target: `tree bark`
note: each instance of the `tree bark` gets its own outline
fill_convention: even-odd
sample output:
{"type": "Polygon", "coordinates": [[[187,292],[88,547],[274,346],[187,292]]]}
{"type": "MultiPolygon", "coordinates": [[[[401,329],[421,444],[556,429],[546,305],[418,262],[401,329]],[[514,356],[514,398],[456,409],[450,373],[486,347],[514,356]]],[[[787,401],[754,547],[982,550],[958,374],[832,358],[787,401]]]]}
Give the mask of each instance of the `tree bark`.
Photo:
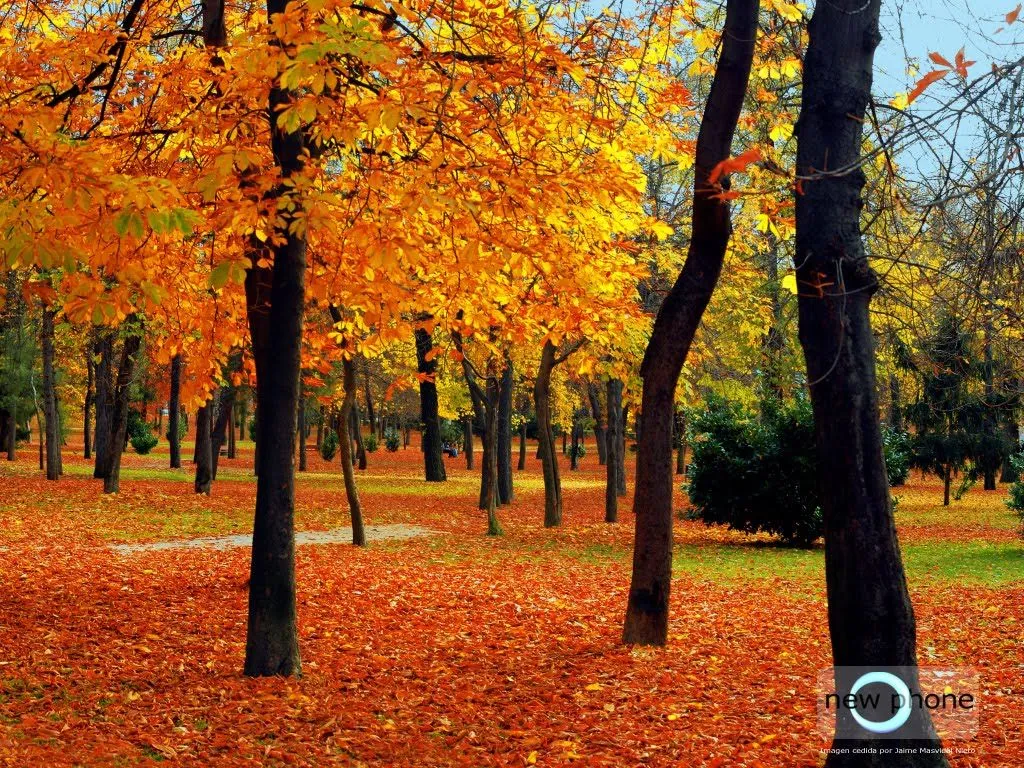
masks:
{"type": "Polygon", "coordinates": [[[715,194],[719,191],[709,178],[713,169],[729,157],[735,129],[745,96],[757,31],[759,4],[757,0],[728,0],[719,59],[708,97],[696,145],[691,236],[686,262],[659,310],[641,368],[643,383],[634,504],[635,536],[632,576],[623,634],[625,643],[664,645],[667,639],[672,550],[672,417],[676,384],[699,324],[719,278],[731,231],[729,203],[715,194]]]}
{"type": "Polygon", "coordinates": [[[465,457],[467,469],[471,470],[474,469],[474,449],[473,418],[471,415],[463,416],[463,449],[465,457]]]}
{"type": "Polygon", "coordinates": [[[113,331],[107,328],[96,329],[94,352],[97,361],[95,371],[96,378],[94,462],[94,479],[103,479],[109,471],[110,463],[110,453],[109,442],[111,430],[112,398],[112,360],[114,352],[113,331]]]}
{"type": "Polygon", "coordinates": [[[574,416],[571,428],[570,470],[575,472],[578,468],[579,456],[579,448],[581,443],[582,429],[580,422],[581,413],[577,412],[574,416]]]}
{"type": "Polygon", "coordinates": [[[617,494],[620,498],[626,496],[627,492],[626,481],[625,459],[626,455],[626,430],[628,422],[628,406],[622,406],[622,391],[624,387],[623,382],[619,381],[619,410],[621,410],[621,425],[619,431],[620,448],[617,454],[618,463],[617,472],[617,494]]]}
{"type": "Polygon", "coordinates": [[[525,417],[524,417],[519,430],[519,448],[517,469],[522,472],[526,467],[527,447],[527,423],[525,417]]]}
{"type": "Polygon", "coordinates": [[[170,392],[168,408],[169,413],[168,424],[168,435],[170,455],[170,468],[181,468],[180,427],[181,410],[180,391],[183,362],[180,354],[172,357],[170,373],[170,392]]]}
{"type": "Polygon", "coordinates": [[[374,433],[378,431],[378,419],[374,407],[368,361],[364,361],[364,392],[367,415],[371,432],[374,433]]]}
{"type": "Polygon", "coordinates": [[[215,400],[211,399],[198,409],[195,422],[195,468],[194,489],[195,493],[200,494],[210,495],[213,476],[212,414],[215,400]]]}
{"type": "MultiPolygon", "coordinates": [[[[796,240],[794,257],[799,285],[799,335],[806,363],[821,470],[829,628],[836,671],[835,692],[841,697],[848,695],[854,681],[844,668],[855,666],[898,668],[911,693],[920,692],[916,667],[916,629],[897,539],[882,449],[869,302],[879,283],[867,260],[861,236],[862,189],[866,179],[860,169],[864,115],[871,91],[873,54],[879,40],[880,0],[834,0],[816,5],[809,27],[809,44],[805,57],[801,111],[797,125],[797,175],[805,178],[796,197],[796,240]],[[848,169],[845,173],[823,174],[834,169],[848,169]]],[[[898,740],[851,739],[863,733],[848,711],[841,707],[827,767],[948,766],[942,752],[890,755],[855,753],[853,749],[912,746],[898,740]]],[[[909,725],[930,735],[924,746],[939,747],[926,709],[912,707],[909,725]]]]}
{"type": "Polygon", "coordinates": [[[55,310],[48,306],[43,308],[41,328],[41,339],[43,370],[43,411],[45,422],[45,464],[47,480],[56,481],[60,475],[60,434],[54,365],[54,330],[55,310]]]}
{"type": "Polygon", "coordinates": [[[349,433],[350,415],[356,403],[356,385],[355,364],[351,358],[346,358],[343,362],[344,396],[339,423],[339,441],[343,476],[352,525],[353,546],[366,546],[366,540],[361,505],[353,467],[352,442],[349,433]]]}
{"type": "MultiPolygon", "coordinates": [[[[294,555],[294,515],[296,414],[299,391],[306,254],[306,237],[284,223],[271,247],[273,267],[261,267],[255,263],[259,253],[252,253],[253,263],[246,280],[248,313],[257,377],[258,440],[257,491],[250,575],[248,621],[244,673],[249,676],[298,675],[301,671],[297,627],[294,555]]],[[[273,156],[284,181],[270,193],[271,200],[293,193],[284,182],[301,172],[308,151],[302,132],[287,132],[277,124],[280,113],[292,103],[292,95],[276,81],[270,90],[268,108],[273,156]]],[[[287,0],[267,0],[268,18],[285,11],[287,0]]]]}
{"type": "Polygon", "coordinates": [[[300,383],[300,394],[298,404],[297,425],[299,440],[299,472],[307,472],[307,432],[305,400],[304,393],[300,383]]]}
{"type": "Polygon", "coordinates": [[[83,457],[87,460],[92,458],[92,411],[94,396],[94,378],[95,374],[93,357],[91,348],[87,347],[86,351],[87,385],[85,396],[83,419],[83,424],[84,450],[83,457]]]}
{"type": "Polygon", "coordinates": [[[361,416],[358,404],[357,402],[353,402],[350,414],[350,426],[355,443],[356,451],[356,463],[359,470],[367,470],[367,453],[365,447],[361,426],[361,416]]]}
{"type": "Polygon", "coordinates": [[[124,339],[118,372],[112,392],[112,405],[109,426],[109,433],[106,437],[107,463],[104,468],[104,493],[119,493],[119,485],[121,460],[126,440],[129,404],[129,392],[137,356],[141,343],[141,336],[136,332],[132,332],[124,339]]]}
{"type": "Polygon", "coordinates": [[[220,388],[216,419],[213,424],[211,435],[211,479],[216,481],[220,454],[226,439],[228,447],[228,458],[232,458],[234,438],[234,418],[237,390],[229,381],[220,388]]]}
{"type": "Polygon", "coordinates": [[[512,426],[511,422],[514,381],[513,381],[513,361],[506,355],[500,382],[497,429],[497,476],[498,502],[503,505],[510,504],[514,495],[511,461],[512,447],[512,426]]]}
{"type": "Polygon", "coordinates": [[[534,400],[537,417],[537,430],[545,493],[545,501],[544,524],[546,528],[561,525],[563,514],[561,487],[557,451],[551,418],[550,385],[552,371],[565,357],[559,358],[551,341],[547,339],[543,348],[534,387],[534,400]]]}
{"type": "Polygon", "coordinates": [[[597,446],[599,465],[605,467],[607,460],[607,453],[606,438],[607,428],[604,419],[604,415],[600,400],[600,395],[597,383],[588,380],[586,387],[592,416],[595,424],[593,429],[597,446]]]}
{"type": "Polygon", "coordinates": [[[684,475],[686,468],[686,454],[687,450],[686,433],[686,421],[684,413],[678,413],[675,424],[676,430],[676,475],[684,475]]]}
{"type": "Polygon", "coordinates": [[[425,480],[429,482],[442,482],[446,480],[438,406],[437,388],[434,379],[436,372],[436,362],[432,355],[432,343],[431,334],[423,328],[416,328],[415,333],[415,343],[417,355],[417,370],[420,375],[419,388],[421,412],[420,416],[423,427],[421,448],[424,460],[425,480]]]}
{"type": "Polygon", "coordinates": [[[606,385],[607,419],[606,443],[607,447],[606,460],[605,521],[611,523],[617,522],[619,469],[622,458],[620,454],[624,447],[620,433],[622,429],[622,381],[610,377],[606,385]]]}
{"type": "Polygon", "coordinates": [[[504,534],[496,513],[499,501],[498,486],[498,435],[499,431],[498,418],[501,396],[496,357],[492,355],[488,362],[485,396],[485,425],[482,463],[483,467],[482,475],[484,479],[482,483],[483,497],[481,506],[486,510],[488,522],[487,536],[496,536],[504,534]]]}

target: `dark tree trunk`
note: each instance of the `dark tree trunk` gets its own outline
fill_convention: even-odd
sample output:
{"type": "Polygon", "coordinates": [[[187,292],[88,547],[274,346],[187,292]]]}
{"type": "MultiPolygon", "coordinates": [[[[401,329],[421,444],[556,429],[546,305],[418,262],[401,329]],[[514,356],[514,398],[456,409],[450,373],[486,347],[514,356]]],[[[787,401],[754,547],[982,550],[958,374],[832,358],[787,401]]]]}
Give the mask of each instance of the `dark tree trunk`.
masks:
{"type": "Polygon", "coordinates": [[[607,460],[607,454],[606,437],[607,429],[601,404],[598,386],[594,381],[587,381],[587,392],[592,416],[595,424],[593,429],[597,446],[599,465],[605,467],[607,460]]]}
{"type": "Polygon", "coordinates": [[[575,472],[578,468],[579,456],[579,450],[581,442],[582,430],[579,419],[580,414],[576,413],[574,417],[571,429],[570,470],[575,472]]]}
{"type": "MultiPolygon", "coordinates": [[[[234,404],[228,414],[227,429],[227,458],[232,459],[236,459],[237,446],[236,423],[235,407],[234,404]]],[[[217,459],[215,456],[215,469],[216,471],[217,459]]]]}
{"type": "Polygon", "coordinates": [[[137,332],[133,332],[124,339],[118,372],[112,392],[112,406],[110,416],[109,433],[106,437],[108,460],[103,477],[104,483],[104,493],[117,493],[119,488],[121,460],[127,436],[127,425],[129,405],[129,391],[136,361],[136,357],[141,344],[141,337],[137,332]]]}
{"type": "Polygon", "coordinates": [[[463,417],[463,449],[465,457],[467,469],[471,470],[474,469],[474,449],[473,426],[473,417],[468,415],[463,417]]]}
{"type": "Polygon", "coordinates": [[[949,506],[951,501],[952,470],[948,467],[944,471],[943,475],[944,485],[944,489],[943,506],[949,506]]]}
{"type": "MultiPolygon", "coordinates": [[[[10,452],[10,438],[16,435],[16,426],[14,423],[14,418],[10,410],[6,409],[0,409],[0,445],[4,451],[10,452]]],[[[12,460],[8,455],[8,460],[12,460]]]]}
{"type": "Polygon", "coordinates": [[[300,395],[299,397],[297,419],[299,440],[299,472],[307,472],[307,431],[306,416],[305,397],[300,384],[300,395]]]}
{"type": "MultiPolygon", "coordinates": [[[[797,125],[797,175],[806,179],[796,197],[795,261],[799,285],[799,334],[806,362],[821,469],[828,616],[836,674],[835,691],[841,698],[849,694],[856,675],[842,670],[854,666],[897,668],[913,694],[918,692],[915,622],[899,551],[882,449],[869,304],[878,282],[868,263],[861,238],[862,128],[871,89],[873,53],[879,41],[880,0],[833,0],[816,5],[809,27],[809,44],[805,57],[801,111],[797,125]],[[841,175],[821,172],[838,168],[851,169],[841,175]]],[[[945,756],[929,752],[894,756],[863,752],[909,745],[898,740],[851,739],[864,734],[847,709],[841,709],[827,766],[886,767],[947,766],[945,756]]],[[[932,737],[924,746],[939,747],[926,710],[913,707],[908,725],[932,737]]]]}
{"type": "Polygon", "coordinates": [[[519,448],[517,469],[522,472],[526,467],[527,447],[527,425],[525,417],[524,417],[519,430],[519,448]]]}
{"type": "Polygon", "coordinates": [[[568,432],[563,429],[561,433],[562,442],[562,446],[561,450],[563,455],[568,455],[568,432]]]}
{"type": "MultiPolygon", "coordinates": [[[[997,441],[999,428],[996,407],[993,352],[992,341],[993,330],[991,321],[987,319],[984,331],[984,363],[983,367],[985,402],[986,406],[983,416],[983,427],[985,437],[993,444],[997,441]]],[[[983,470],[983,489],[993,491],[997,489],[997,472],[1001,467],[994,464],[988,465],[987,460],[983,470]]]]}
{"type": "Polygon", "coordinates": [[[617,522],[619,469],[622,461],[620,454],[624,447],[620,433],[622,429],[622,381],[610,377],[606,385],[607,421],[606,442],[607,446],[606,463],[605,520],[610,523],[617,522]]]}
{"type": "Polygon", "coordinates": [[[180,426],[181,410],[180,391],[183,362],[180,355],[176,355],[171,358],[170,381],[170,392],[168,408],[169,415],[168,422],[168,428],[170,459],[170,468],[181,468],[180,426]]]}
{"type": "Polygon", "coordinates": [[[663,645],[667,639],[672,552],[672,420],[676,382],[719,276],[731,232],[730,208],[709,178],[713,169],[729,157],[735,129],[745,96],[757,30],[759,7],[758,0],[728,0],[719,58],[698,135],[695,159],[691,237],[686,261],[676,281],[660,307],[641,367],[643,383],[634,502],[635,536],[632,576],[623,634],[624,643],[663,645]]]}
{"type": "Polygon", "coordinates": [[[42,313],[41,341],[43,368],[43,411],[45,422],[45,442],[46,446],[45,457],[46,479],[56,481],[60,475],[60,459],[61,443],[54,365],[54,330],[55,310],[45,306],[42,313]]]}
{"type": "Polygon", "coordinates": [[[537,418],[538,449],[542,466],[545,494],[544,526],[549,527],[561,525],[563,513],[561,487],[556,444],[551,419],[550,386],[551,373],[558,362],[555,346],[548,339],[543,347],[534,389],[534,401],[537,418]]]}
{"type": "Polygon", "coordinates": [[[194,489],[195,493],[200,494],[210,495],[213,476],[213,462],[212,419],[215,400],[209,400],[206,404],[198,409],[195,422],[195,468],[194,489]]]}
{"type": "Polygon", "coordinates": [[[499,503],[503,505],[511,503],[514,494],[511,462],[512,446],[512,429],[513,373],[513,365],[511,359],[506,355],[500,383],[497,430],[497,476],[498,498],[499,503]]]}
{"type": "Polygon", "coordinates": [[[1020,435],[1019,426],[1012,414],[1007,414],[1004,421],[1003,426],[1007,442],[1015,447],[1011,455],[1004,460],[1001,471],[1000,482],[1005,483],[1011,483],[1018,482],[1020,478],[1020,474],[1014,466],[1010,459],[1020,451],[1020,435]]]}
{"type": "Polygon", "coordinates": [[[112,373],[114,348],[113,333],[109,328],[97,329],[94,345],[94,354],[97,361],[95,369],[95,386],[96,390],[95,405],[94,479],[103,479],[109,471],[110,463],[110,441],[112,410],[112,373]]]}
{"type": "Polygon", "coordinates": [[[425,481],[430,482],[442,482],[446,480],[438,406],[437,388],[434,379],[436,372],[436,362],[432,355],[432,343],[431,334],[423,328],[417,328],[415,332],[415,343],[417,355],[417,368],[420,375],[419,387],[421,411],[420,418],[423,425],[421,449],[423,453],[425,472],[425,481]]]}
{"type": "Polygon", "coordinates": [[[319,408],[316,436],[316,446],[318,450],[323,441],[325,413],[325,407],[321,405],[319,408]]]}
{"type": "MultiPolygon", "coordinates": [[[[286,220],[272,246],[272,267],[257,266],[258,253],[251,254],[254,262],[246,281],[248,313],[257,377],[258,434],[257,490],[250,577],[248,620],[244,673],[250,676],[297,675],[301,672],[297,627],[294,552],[294,516],[296,412],[299,396],[306,247],[305,234],[291,231],[286,220]]],[[[307,151],[302,133],[286,131],[277,125],[279,114],[293,101],[290,93],[275,83],[270,92],[268,108],[273,156],[284,180],[301,171],[307,151]]],[[[287,0],[267,0],[268,18],[285,11],[287,0]]],[[[294,194],[283,183],[270,193],[271,198],[294,194]]]]}
{"type": "Polygon", "coordinates": [[[356,463],[359,470],[366,470],[367,466],[367,454],[365,447],[361,426],[361,416],[358,403],[353,402],[350,414],[350,428],[355,441],[356,455],[356,463]]]}
{"type": "Polygon", "coordinates": [[[677,411],[677,417],[675,422],[676,434],[676,475],[685,475],[687,446],[686,435],[686,419],[683,413],[677,411]]]}
{"type": "Polygon", "coordinates": [[[366,546],[366,540],[361,505],[353,467],[352,442],[349,433],[349,425],[351,421],[351,414],[356,402],[356,384],[355,365],[351,357],[343,360],[344,397],[339,425],[339,441],[343,476],[352,525],[353,546],[366,546]]]}
{"type": "Polygon", "coordinates": [[[368,365],[368,360],[364,364],[364,392],[367,416],[371,433],[378,432],[378,419],[374,407],[374,403],[372,394],[371,381],[368,365]]]}
{"type": "Polygon", "coordinates": [[[626,450],[626,432],[628,421],[628,406],[622,406],[622,391],[624,387],[623,382],[619,381],[619,406],[622,416],[621,423],[621,427],[619,431],[620,449],[617,455],[618,460],[617,475],[617,496],[622,497],[627,495],[625,462],[626,450]]]}
{"type": "Polygon", "coordinates": [[[889,380],[890,408],[889,411],[889,425],[891,429],[900,432],[904,430],[902,395],[900,383],[896,375],[890,375],[889,380]]]}
{"type": "Polygon", "coordinates": [[[220,454],[226,439],[228,446],[228,457],[232,458],[232,445],[234,441],[234,414],[237,390],[231,383],[225,383],[220,390],[216,418],[213,424],[211,435],[211,455],[212,459],[211,474],[211,479],[216,481],[220,454]]]}
{"type": "Polygon", "coordinates": [[[92,350],[88,346],[86,352],[87,374],[87,384],[84,407],[83,422],[84,451],[83,455],[86,460],[92,458],[92,412],[94,397],[94,381],[95,371],[92,350]]]}
{"type": "Polygon", "coordinates": [[[485,422],[482,465],[482,487],[483,495],[481,507],[487,511],[488,525],[487,535],[496,536],[504,534],[495,512],[499,503],[498,492],[498,458],[499,414],[501,394],[496,359],[492,356],[488,363],[485,397],[485,422]]]}
{"type": "Polygon", "coordinates": [[[697,138],[693,188],[693,206],[690,245],[682,271],[658,312],[640,370],[643,383],[638,440],[637,471],[633,508],[636,515],[636,540],[633,551],[633,573],[623,635],[624,642],[664,646],[669,633],[669,596],[672,579],[672,423],[676,386],[699,323],[717,284],[731,231],[729,203],[716,195],[718,190],[709,178],[713,169],[728,158],[751,68],[758,21],[758,0],[728,0],[719,61],[697,138]]]}

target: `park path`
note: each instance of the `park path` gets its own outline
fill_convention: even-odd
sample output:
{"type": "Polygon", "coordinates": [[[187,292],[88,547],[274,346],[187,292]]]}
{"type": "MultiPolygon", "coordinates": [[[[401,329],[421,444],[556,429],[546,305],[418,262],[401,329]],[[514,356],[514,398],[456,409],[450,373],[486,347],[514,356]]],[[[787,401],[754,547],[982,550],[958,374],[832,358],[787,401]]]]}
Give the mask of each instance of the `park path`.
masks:
{"type": "MultiPolygon", "coordinates": [[[[169,540],[145,543],[111,544],[110,548],[119,554],[128,555],[143,552],[179,549],[200,549],[223,550],[241,547],[251,547],[252,534],[229,535],[169,540]]],[[[367,541],[403,540],[427,536],[436,535],[437,531],[414,525],[400,524],[370,525],[365,528],[367,541]]],[[[352,543],[352,527],[340,527],[325,531],[300,531],[295,534],[296,545],[316,544],[352,543]]]]}

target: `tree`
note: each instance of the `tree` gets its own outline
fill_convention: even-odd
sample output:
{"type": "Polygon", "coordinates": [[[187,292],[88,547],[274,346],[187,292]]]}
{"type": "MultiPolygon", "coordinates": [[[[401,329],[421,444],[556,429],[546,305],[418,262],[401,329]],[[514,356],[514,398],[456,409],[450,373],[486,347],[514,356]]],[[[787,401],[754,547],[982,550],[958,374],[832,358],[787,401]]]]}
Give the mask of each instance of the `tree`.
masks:
{"type": "Polygon", "coordinates": [[[41,343],[43,363],[43,406],[45,426],[46,460],[46,476],[48,480],[57,480],[60,475],[61,435],[55,377],[54,354],[54,323],[56,311],[50,305],[44,305],[42,313],[41,343]]]}
{"type": "Polygon", "coordinates": [[[742,107],[755,48],[759,7],[757,0],[728,0],[722,36],[721,52],[703,115],[696,146],[691,237],[686,261],[673,287],[661,305],[641,367],[643,383],[634,504],[636,519],[632,576],[623,634],[623,642],[662,645],[667,641],[672,543],[672,418],[678,377],[720,274],[731,231],[729,204],[716,184],[724,162],[729,158],[733,137],[742,107]]]}
{"type": "Polygon", "coordinates": [[[183,362],[179,353],[172,357],[170,365],[170,395],[168,407],[169,414],[168,423],[168,435],[170,455],[170,468],[181,468],[180,429],[181,406],[180,397],[183,362]]]}
{"type": "MultiPolygon", "coordinates": [[[[806,363],[820,460],[829,623],[838,696],[847,696],[855,680],[851,666],[897,667],[912,692],[918,691],[915,624],[897,539],[882,449],[869,304],[878,280],[869,267],[861,235],[861,191],[866,179],[860,167],[864,116],[871,91],[873,54],[878,43],[880,0],[840,0],[816,5],[810,22],[800,115],[797,125],[796,269],[799,292],[799,335],[806,363]]],[[[847,710],[837,720],[832,752],[826,757],[826,766],[947,766],[941,750],[919,751],[896,758],[849,749],[897,745],[895,741],[849,740],[857,726],[847,710]]],[[[914,707],[908,726],[936,741],[926,710],[914,707]]]]}
{"type": "Polygon", "coordinates": [[[545,494],[544,527],[553,527],[561,525],[563,512],[560,476],[552,420],[551,397],[551,376],[554,368],[566,360],[580,348],[582,342],[573,342],[556,347],[551,339],[546,339],[543,346],[534,388],[534,403],[537,417],[538,450],[542,465],[545,494]]]}
{"type": "Polygon", "coordinates": [[[437,387],[434,379],[437,367],[432,342],[431,334],[426,328],[416,328],[415,334],[421,410],[420,419],[423,425],[422,442],[421,448],[424,456],[425,478],[426,482],[442,482],[446,480],[438,405],[437,387]]]}

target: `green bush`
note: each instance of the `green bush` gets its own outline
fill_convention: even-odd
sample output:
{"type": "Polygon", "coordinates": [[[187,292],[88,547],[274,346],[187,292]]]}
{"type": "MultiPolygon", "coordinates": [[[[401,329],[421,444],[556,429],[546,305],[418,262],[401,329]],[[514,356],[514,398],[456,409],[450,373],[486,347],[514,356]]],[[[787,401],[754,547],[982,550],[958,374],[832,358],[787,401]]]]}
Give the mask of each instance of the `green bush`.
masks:
{"type": "MultiPolygon", "coordinates": [[[[187,422],[183,415],[179,415],[178,424],[178,437],[179,443],[185,436],[187,432],[187,422]]],[[[171,440],[170,425],[170,418],[168,415],[168,425],[165,431],[165,438],[169,441],[171,440]]]]}
{"type": "MultiPolygon", "coordinates": [[[[1024,522],[1024,481],[1018,480],[1009,486],[1009,495],[1006,501],[1007,507],[1018,514],[1018,515],[1024,522]]],[[[1010,458],[1011,465],[1016,472],[1020,474],[1024,474],[1024,454],[1018,454],[1010,458]]]]}
{"type": "Polygon", "coordinates": [[[385,430],[384,437],[385,447],[388,452],[397,452],[401,446],[401,437],[398,431],[393,428],[388,428],[385,430]]]}
{"type": "Polygon", "coordinates": [[[909,475],[913,450],[912,438],[909,433],[886,427],[882,432],[885,461],[890,485],[895,487],[904,485],[909,475]]]}
{"type": "Polygon", "coordinates": [[[32,432],[30,426],[16,425],[15,430],[15,436],[16,442],[24,442],[30,440],[32,432]]]}
{"type": "Polygon", "coordinates": [[[708,525],[723,525],[749,533],[763,532],[778,536],[787,544],[805,547],[812,545],[822,534],[822,516],[818,491],[819,472],[811,408],[804,398],[787,405],[767,403],[760,419],[744,410],[740,405],[718,398],[708,400],[706,410],[691,413],[689,439],[692,453],[688,491],[691,506],[689,517],[702,520],[708,525]]]}
{"type": "Polygon", "coordinates": [[[255,442],[256,438],[256,433],[257,423],[254,415],[248,422],[247,429],[249,440],[255,442]]]}
{"type": "MultiPolygon", "coordinates": [[[[688,415],[691,462],[688,491],[691,507],[688,516],[711,525],[724,525],[749,533],[765,532],[780,537],[786,544],[809,547],[822,533],[822,517],[819,485],[821,472],[815,441],[813,415],[810,404],[804,397],[788,404],[766,403],[759,417],[722,398],[712,398],[703,410],[691,410],[688,415]]],[[[891,483],[905,480],[910,466],[911,439],[904,433],[893,432],[883,436],[887,469],[891,483]]]]}
{"type": "Polygon", "coordinates": [[[364,447],[367,452],[372,453],[377,451],[379,447],[379,441],[377,435],[372,432],[366,436],[364,440],[364,447]]]}
{"type": "Polygon", "coordinates": [[[336,432],[332,429],[327,429],[324,433],[321,443],[319,447],[319,452],[322,458],[326,461],[331,461],[336,454],[339,447],[339,440],[336,432]]]}
{"type": "Polygon", "coordinates": [[[461,445],[463,440],[463,426],[458,420],[440,419],[440,425],[441,439],[442,443],[453,445],[461,445]]]}
{"type": "Polygon", "coordinates": [[[586,456],[586,450],[585,446],[581,441],[574,446],[570,445],[568,452],[568,454],[571,458],[575,452],[575,457],[578,461],[586,456]]]}
{"type": "Polygon", "coordinates": [[[137,430],[136,433],[131,435],[130,442],[133,448],[138,454],[143,455],[147,454],[158,444],[158,438],[152,431],[149,426],[144,424],[144,429],[137,430]]]}

